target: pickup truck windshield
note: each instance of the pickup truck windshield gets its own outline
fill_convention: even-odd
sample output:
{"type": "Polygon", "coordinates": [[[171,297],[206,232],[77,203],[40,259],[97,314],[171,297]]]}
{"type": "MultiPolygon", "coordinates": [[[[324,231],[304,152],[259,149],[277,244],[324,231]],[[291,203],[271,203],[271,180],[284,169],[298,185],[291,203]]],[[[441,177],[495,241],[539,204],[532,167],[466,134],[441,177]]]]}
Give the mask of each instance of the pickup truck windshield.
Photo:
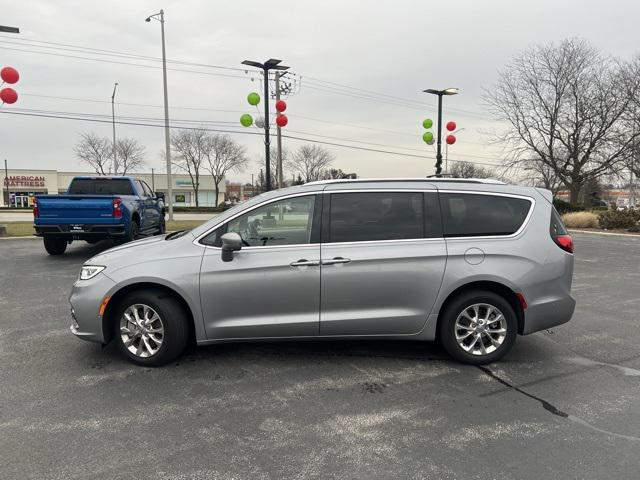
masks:
{"type": "Polygon", "coordinates": [[[71,183],[68,190],[68,194],[87,195],[135,195],[130,179],[109,179],[105,178],[103,179],[74,179],[71,183]]]}

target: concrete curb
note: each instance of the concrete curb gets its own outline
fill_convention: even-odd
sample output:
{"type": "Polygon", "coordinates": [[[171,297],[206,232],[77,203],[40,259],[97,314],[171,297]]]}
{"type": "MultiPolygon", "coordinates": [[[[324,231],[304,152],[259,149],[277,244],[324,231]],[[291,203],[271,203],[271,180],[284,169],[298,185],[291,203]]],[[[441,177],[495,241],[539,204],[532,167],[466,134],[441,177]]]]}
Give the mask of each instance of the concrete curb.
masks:
{"type": "Polygon", "coordinates": [[[575,229],[566,229],[571,233],[579,233],[599,235],[612,236],[618,236],[631,237],[640,238],[640,235],[636,234],[625,233],[609,232],[600,232],[583,230],[575,229]]]}

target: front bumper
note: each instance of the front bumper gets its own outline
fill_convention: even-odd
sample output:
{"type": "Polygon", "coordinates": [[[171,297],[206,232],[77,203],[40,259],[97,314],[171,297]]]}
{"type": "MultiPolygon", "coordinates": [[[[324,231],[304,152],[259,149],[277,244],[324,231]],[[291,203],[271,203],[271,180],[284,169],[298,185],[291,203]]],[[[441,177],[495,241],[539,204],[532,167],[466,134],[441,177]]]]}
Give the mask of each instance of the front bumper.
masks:
{"type": "Polygon", "coordinates": [[[71,332],[76,336],[84,340],[104,343],[103,318],[99,313],[100,306],[107,293],[115,286],[115,282],[102,273],[100,273],[90,280],[79,280],[74,283],[69,299],[72,320],[70,328],[71,332]]]}

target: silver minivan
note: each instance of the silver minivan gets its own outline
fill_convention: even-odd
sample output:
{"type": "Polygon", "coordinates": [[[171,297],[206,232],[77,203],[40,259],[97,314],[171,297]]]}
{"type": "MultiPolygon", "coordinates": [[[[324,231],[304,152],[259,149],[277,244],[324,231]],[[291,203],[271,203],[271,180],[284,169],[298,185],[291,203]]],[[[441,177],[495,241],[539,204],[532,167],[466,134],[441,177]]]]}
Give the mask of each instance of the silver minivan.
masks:
{"type": "Polygon", "coordinates": [[[222,213],[198,228],[132,242],[103,252],[85,263],[70,295],[73,334],[83,339],[104,343],[114,340],[123,354],[139,365],[161,365],[181,355],[190,340],[200,345],[234,341],[332,339],[374,339],[439,340],[450,355],[461,363],[482,364],[496,361],[512,348],[517,334],[525,335],[569,321],[576,305],[570,293],[573,273],[573,243],[553,206],[551,192],[537,188],[508,185],[492,180],[433,179],[324,180],[265,193],[222,213]]]}

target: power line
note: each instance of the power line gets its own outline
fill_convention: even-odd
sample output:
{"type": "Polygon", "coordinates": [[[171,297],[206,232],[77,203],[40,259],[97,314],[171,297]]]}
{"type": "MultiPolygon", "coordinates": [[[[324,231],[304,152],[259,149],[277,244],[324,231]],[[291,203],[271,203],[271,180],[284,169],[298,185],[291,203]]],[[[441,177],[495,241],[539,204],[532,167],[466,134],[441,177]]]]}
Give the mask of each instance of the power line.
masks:
{"type": "MultiPolygon", "coordinates": [[[[136,63],[124,62],[119,61],[79,56],[31,50],[26,50],[8,47],[0,46],[0,49],[28,53],[33,53],[52,56],[68,58],[105,63],[116,64],[155,69],[162,69],[161,66],[148,65],[136,63]]],[[[253,77],[248,77],[240,75],[235,75],[211,72],[207,72],[196,70],[192,70],[173,68],[167,67],[167,70],[181,72],[192,73],[210,76],[216,76],[230,78],[238,78],[245,79],[249,78],[253,80],[253,77]]]]}
{"type": "MultiPolygon", "coordinates": [[[[387,154],[391,155],[434,160],[434,157],[377,149],[324,141],[307,138],[288,135],[283,135],[283,138],[290,138],[290,139],[351,149],[387,154]]],[[[6,110],[0,110],[0,114],[14,115],[69,120],[99,123],[111,123],[111,120],[107,119],[86,118],[70,116],[38,113],[25,113],[6,110]]],[[[241,131],[222,129],[187,127],[180,127],[189,130],[202,130],[221,133],[252,135],[257,135],[262,136],[262,132],[241,131]]],[[[164,128],[164,125],[159,125],[140,122],[120,121],[116,121],[115,124],[138,126],[164,128]]],[[[480,165],[493,166],[498,166],[495,164],[476,162],[468,162],[480,165]]],[[[459,162],[462,160],[455,160],[451,159],[449,161],[459,162]]]]}

